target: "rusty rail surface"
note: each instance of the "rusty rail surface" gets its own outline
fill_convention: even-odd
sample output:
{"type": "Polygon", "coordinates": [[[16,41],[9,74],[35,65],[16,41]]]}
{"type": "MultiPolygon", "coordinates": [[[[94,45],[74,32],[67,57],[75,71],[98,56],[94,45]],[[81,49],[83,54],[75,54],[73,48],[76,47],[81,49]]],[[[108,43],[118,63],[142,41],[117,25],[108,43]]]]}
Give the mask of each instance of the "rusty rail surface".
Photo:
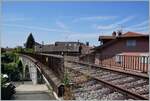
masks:
{"type": "Polygon", "coordinates": [[[130,97],[137,100],[149,100],[147,98],[138,94],[134,93],[122,88],[110,83],[99,78],[91,75],[89,73],[85,73],[70,67],[65,66],[67,67],[67,68],[72,70],[76,72],[78,72],[84,75],[96,80],[108,86],[113,89],[126,95],[129,97],[130,97]]]}
{"type": "Polygon", "coordinates": [[[52,55],[40,54],[36,55],[38,54],[34,55],[36,54],[29,54],[25,53],[27,54],[20,54],[20,56],[24,57],[32,61],[35,65],[39,67],[40,71],[46,78],[51,85],[53,89],[56,93],[59,96],[63,96],[64,92],[64,84],[62,82],[63,76],[64,73],[62,71],[64,70],[62,70],[63,68],[61,64],[62,63],[57,63],[57,65],[55,66],[53,66],[55,62],[62,62],[61,59],[63,58],[56,56],[52,55]],[[51,61],[50,60],[50,59],[54,59],[53,62],[51,61]],[[44,62],[46,63],[43,64],[43,62],[44,62]],[[59,67],[56,68],[56,66],[57,66],[59,67]],[[60,69],[61,71],[59,71],[60,69]],[[62,77],[60,77],[61,75],[62,77]],[[47,59],[49,60],[46,60],[47,59]],[[42,59],[42,62],[41,61],[42,59]],[[55,68],[55,71],[54,69],[55,68]]]}

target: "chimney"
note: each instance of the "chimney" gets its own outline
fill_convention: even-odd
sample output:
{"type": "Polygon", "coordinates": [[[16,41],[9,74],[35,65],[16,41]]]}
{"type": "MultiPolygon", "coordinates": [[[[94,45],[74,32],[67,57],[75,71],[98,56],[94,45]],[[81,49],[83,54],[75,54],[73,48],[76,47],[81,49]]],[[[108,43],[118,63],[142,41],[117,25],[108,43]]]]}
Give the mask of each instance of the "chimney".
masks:
{"type": "Polygon", "coordinates": [[[116,37],[116,33],[117,32],[113,31],[112,36],[116,37]]]}
{"type": "Polygon", "coordinates": [[[118,37],[122,35],[122,31],[120,30],[117,32],[118,36],[118,37]]]}
{"type": "Polygon", "coordinates": [[[89,46],[89,42],[86,42],[86,46],[89,46]]]}

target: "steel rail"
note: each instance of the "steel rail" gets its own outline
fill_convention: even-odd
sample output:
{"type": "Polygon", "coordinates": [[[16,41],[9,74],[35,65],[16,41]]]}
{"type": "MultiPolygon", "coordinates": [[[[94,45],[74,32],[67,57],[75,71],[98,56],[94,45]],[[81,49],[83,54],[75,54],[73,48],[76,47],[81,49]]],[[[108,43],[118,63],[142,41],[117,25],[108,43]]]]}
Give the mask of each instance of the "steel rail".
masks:
{"type": "Polygon", "coordinates": [[[117,86],[108,82],[93,76],[88,73],[85,73],[80,71],[76,69],[71,68],[71,67],[66,66],[64,67],[68,67],[67,68],[80,73],[91,78],[96,80],[106,85],[115,90],[128,96],[129,97],[130,97],[136,100],[149,100],[145,97],[140,95],[127,90],[117,86]]]}
{"type": "Polygon", "coordinates": [[[130,75],[131,77],[131,75],[135,77],[141,77],[139,78],[149,79],[149,75],[144,75],[135,73],[131,72],[133,73],[123,70],[117,70],[112,68],[108,68],[103,66],[104,67],[100,66],[94,64],[82,62],[69,60],[64,60],[71,63],[81,64],[79,65],[85,65],[98,68],[107,70],[121,73],[128,75],[130,75]]]}

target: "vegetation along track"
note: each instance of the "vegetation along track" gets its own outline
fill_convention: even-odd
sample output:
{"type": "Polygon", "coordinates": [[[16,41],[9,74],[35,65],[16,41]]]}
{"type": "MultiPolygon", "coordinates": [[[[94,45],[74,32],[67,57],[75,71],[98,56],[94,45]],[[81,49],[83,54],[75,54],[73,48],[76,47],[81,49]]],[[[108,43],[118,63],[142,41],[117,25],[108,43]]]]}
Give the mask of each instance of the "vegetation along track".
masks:
{"type": "Polygon", "coordinates": [[[87,100],[92,99],[98,99],[119,100],[131,99],[144,100],[148,100],[149,96],[149,78],[140,76],[125,74],[127,73],[122,73],[117,71],[113,71],[108,69],[92,67],[87,65],[78,64],[77,62],[73,62],[69,61],[70,62],[65,62],[65,67],[69,67],[67,69],[69,70],[70,78],[72,78],[72,82],[76,85],[75,87],[74,94],[76,99],[83,99],[87,100]],[[78,96],[80,97],[77,97],[78,96]]]}

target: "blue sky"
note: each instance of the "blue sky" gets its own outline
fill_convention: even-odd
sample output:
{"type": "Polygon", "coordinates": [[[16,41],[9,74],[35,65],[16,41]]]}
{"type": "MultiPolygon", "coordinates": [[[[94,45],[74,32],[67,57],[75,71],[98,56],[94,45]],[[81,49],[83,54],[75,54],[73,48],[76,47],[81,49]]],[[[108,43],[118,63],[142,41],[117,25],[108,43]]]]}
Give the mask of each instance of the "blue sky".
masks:
{"type": "Polygon", "coordinates": [[[44,40],[44,44],[51,44],[57,41],[75,41],[79,40],[82,42],[90,41],[90,45],[95,45],[95,46],[99,45],[98,38],[99,35],[111,35],[112,31],[115,31],[121,28],[123,29],[123,32],[131,31],[135,32],[148,33],[148,2],[106,2],[62,2],[25,2],[3,2],[2,5],[2,36],[1,34],[2,44],[0,44],[4,47],[8,46],[9,47],[14,47],[20,45],[22,46],[26,41],[26,39],[31,31],[36,41],[40,43],[44,40]]]}

